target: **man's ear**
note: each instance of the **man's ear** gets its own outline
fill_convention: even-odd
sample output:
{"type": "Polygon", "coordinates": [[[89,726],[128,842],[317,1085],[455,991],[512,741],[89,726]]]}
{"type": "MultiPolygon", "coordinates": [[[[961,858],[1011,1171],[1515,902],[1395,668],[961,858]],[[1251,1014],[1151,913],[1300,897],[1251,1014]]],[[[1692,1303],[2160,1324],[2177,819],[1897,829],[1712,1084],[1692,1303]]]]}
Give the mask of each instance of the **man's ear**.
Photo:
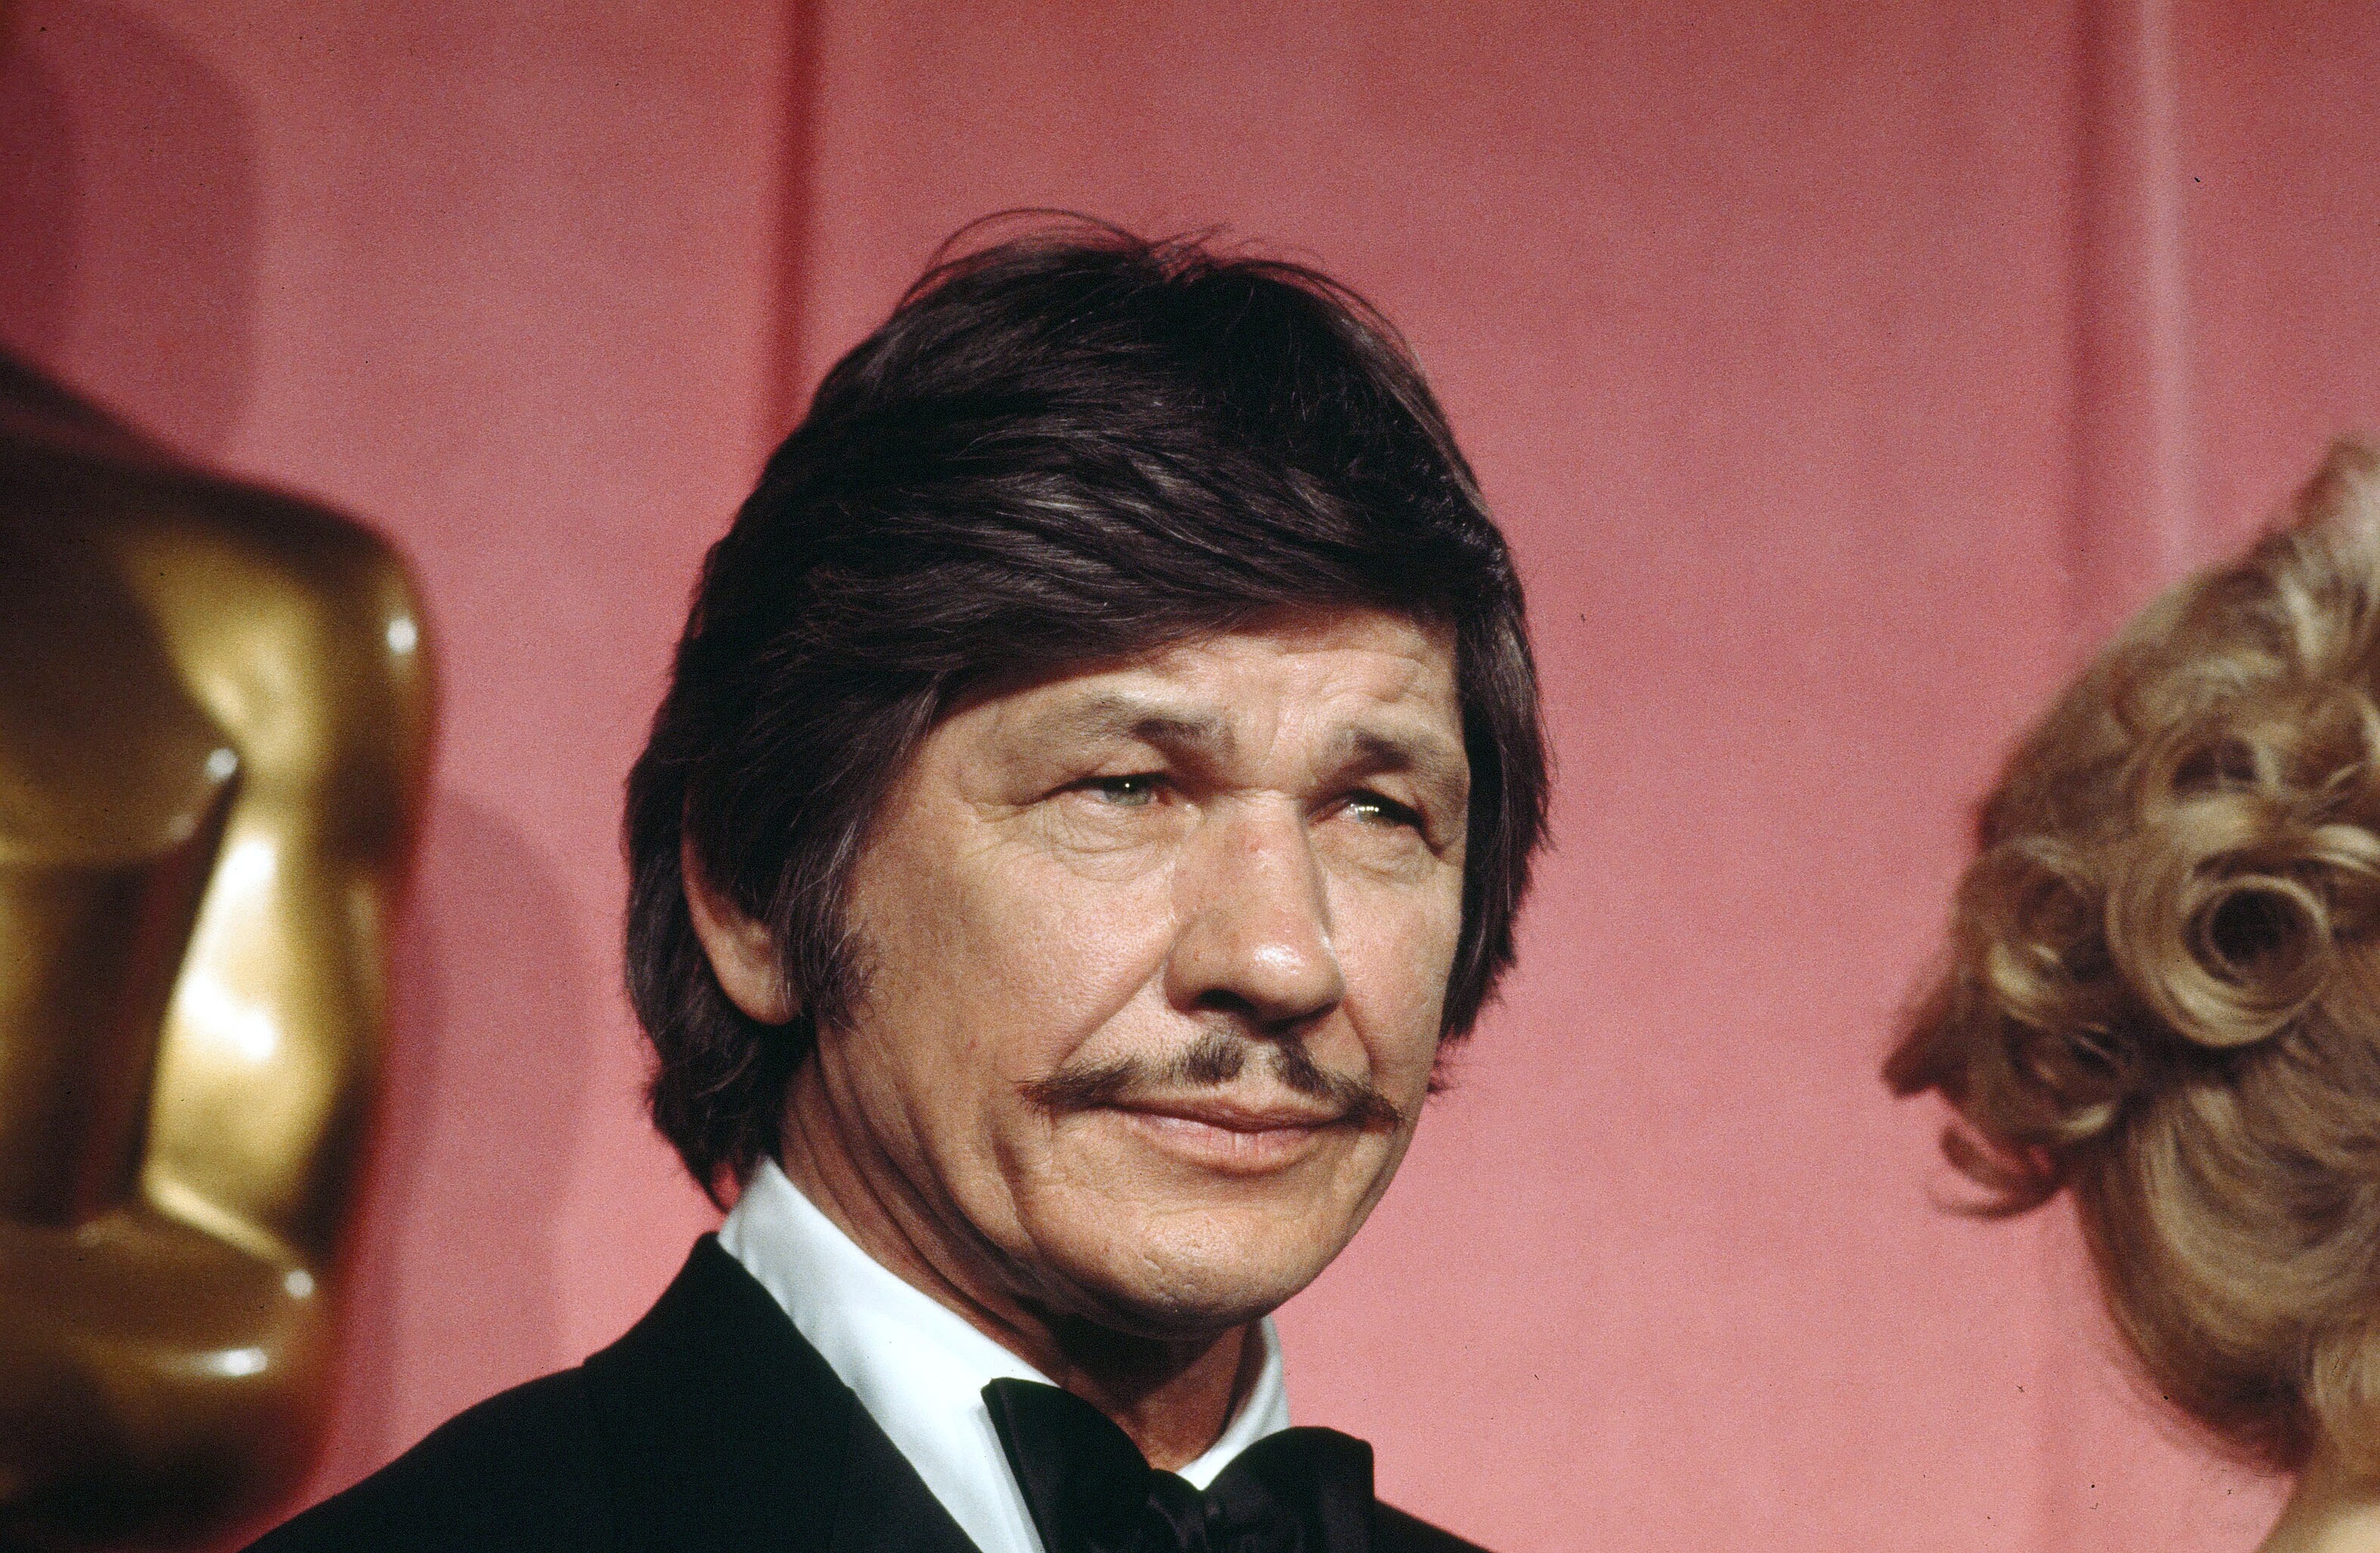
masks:
{"type": "Polygon", "coordinates": [[[781,1025],[790,1021],[796,1009],[782,975],[772,935],[766,925],[752,919],[710,885],[694,851],[690,837],[681,842],[681,877],[695,933],[726,997],[747,1016],[761,1024],[781,1025]]]}

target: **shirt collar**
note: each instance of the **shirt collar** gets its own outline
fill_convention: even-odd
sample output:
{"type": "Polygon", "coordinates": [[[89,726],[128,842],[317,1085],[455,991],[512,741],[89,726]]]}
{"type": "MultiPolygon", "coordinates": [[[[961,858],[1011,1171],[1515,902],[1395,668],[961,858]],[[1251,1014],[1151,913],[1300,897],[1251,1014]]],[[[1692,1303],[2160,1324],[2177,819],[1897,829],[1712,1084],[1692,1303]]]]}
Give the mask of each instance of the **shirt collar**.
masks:
{"type": "MultiPolygon", "coordinates": [[[[952,1311],[874,1261],[800,1192],[772,1161],[763,1160],[719,1231],[719,1242],[767,1290],[983,1553],[1044,1553],[980,1392],[991,1379],[1008,1377],[1050,1384],[1048,1378],[952,1311]]],[[[1203,1490],[1243,1449],[1290,1425],[1279,1338],[1269,1316],[1258,1324],[1263,1361],[1256,1383],[1216,1443],[1179,1474],[1203,1490]]]]}

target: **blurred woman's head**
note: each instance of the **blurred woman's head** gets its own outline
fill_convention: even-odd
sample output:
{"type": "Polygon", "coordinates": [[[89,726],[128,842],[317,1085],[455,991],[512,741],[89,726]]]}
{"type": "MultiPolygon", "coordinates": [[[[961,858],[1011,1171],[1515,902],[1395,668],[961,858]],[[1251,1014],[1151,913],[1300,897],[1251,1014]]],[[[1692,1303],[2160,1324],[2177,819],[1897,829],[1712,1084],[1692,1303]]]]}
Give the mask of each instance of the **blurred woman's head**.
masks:
{"type": "Polygon", "coordinates": [[[2380,1470],[2380,449],[2342,444],[2300,497],[2290,520],[2234,564],[2191,580],[2145,611],[2067,691],[2015,752],[1979,815],[1979,852],[1959,888],[1948,964],[1911,1020],[1885,1073],[1900,1094],[1938,1090],[1964,1119],[1945,1147],[1998,1212],[2021,1211],[2070,1188],[2113,1316],[2161,1393],[2245,1453],[2293,1471],[2324,1450],[2380,1470]]]}

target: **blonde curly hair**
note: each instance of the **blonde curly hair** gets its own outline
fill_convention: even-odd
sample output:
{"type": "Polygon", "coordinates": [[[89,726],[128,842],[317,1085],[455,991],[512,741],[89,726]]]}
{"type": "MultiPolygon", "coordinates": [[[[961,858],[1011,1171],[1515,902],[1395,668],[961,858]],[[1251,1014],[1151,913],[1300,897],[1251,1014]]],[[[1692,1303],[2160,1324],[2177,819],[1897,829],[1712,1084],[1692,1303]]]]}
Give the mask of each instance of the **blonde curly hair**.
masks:
{"type": "Polygon", "coordinates": [[[2298,499],[2289,520],[2234,564],[2188,581],[2143,613],[2064,694],[2010,760],[1978,817],[1979,851],[1958,888],[1947,965],[1908,1021],[1884,1075],[1899,1094],[1939,1091],[1962,1119],[1943,1140],[1950,1161],[1988,1193],[1983,1212],[2020,1213],[2070,1188],[2114,1320],[2161,1393],[2240,1450],[2282,1470],[2301,1470],[2320,1446],[2380,1470],[2380,447],[2342,442],[2298,499]]]}

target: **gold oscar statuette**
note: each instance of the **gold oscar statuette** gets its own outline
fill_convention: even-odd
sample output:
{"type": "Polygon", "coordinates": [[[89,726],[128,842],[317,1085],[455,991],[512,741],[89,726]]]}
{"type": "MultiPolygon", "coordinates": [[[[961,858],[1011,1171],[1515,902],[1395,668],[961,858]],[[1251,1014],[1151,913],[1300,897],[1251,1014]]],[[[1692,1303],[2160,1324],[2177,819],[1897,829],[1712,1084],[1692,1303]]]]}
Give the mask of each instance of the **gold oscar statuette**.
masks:
{"type": "Polygon", "coordinates": [[[200,471],[0,355],[0,1547],[79,1547],[128,1535],[161,1541],[204,1535],[285,1494],[308,1463],[326,1413],[339,1241],[355,1202],[388,1004],[388,923],[423,802],[434,692],[421,618],[404,568],[385,543],[322,507],[200,471]]]}

